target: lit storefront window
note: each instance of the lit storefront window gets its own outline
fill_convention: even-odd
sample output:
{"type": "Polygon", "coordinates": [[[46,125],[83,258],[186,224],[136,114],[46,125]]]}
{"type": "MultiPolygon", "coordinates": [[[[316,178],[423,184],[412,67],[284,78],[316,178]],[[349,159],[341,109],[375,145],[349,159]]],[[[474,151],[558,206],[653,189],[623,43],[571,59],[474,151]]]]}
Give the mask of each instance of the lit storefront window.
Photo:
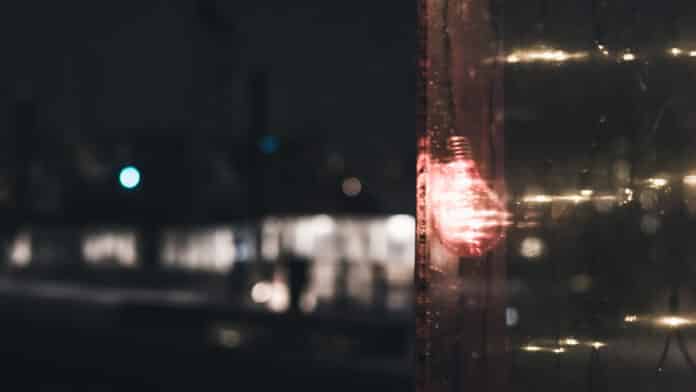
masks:
{"type": "Polygon", "coordinates": [[[137,237],[134,231],[130,230],[93,230],[82,237],[82,256],[86,263],[93,265],[115,265],[130,268],[137,266],[138,261],[137,237]]]}

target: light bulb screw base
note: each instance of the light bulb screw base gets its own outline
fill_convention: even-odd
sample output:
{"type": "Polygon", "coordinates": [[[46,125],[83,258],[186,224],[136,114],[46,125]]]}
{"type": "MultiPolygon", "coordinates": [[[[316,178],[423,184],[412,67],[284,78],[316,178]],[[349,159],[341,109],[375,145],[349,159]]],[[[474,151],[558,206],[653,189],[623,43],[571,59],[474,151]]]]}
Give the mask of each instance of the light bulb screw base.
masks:
{"type": "Polygon", "coordinates": [[[473,155],[470,143],[468,138],[464,136],[450,136],[447,141],[447,148],[453,160],[471,160],[473,155]]]}

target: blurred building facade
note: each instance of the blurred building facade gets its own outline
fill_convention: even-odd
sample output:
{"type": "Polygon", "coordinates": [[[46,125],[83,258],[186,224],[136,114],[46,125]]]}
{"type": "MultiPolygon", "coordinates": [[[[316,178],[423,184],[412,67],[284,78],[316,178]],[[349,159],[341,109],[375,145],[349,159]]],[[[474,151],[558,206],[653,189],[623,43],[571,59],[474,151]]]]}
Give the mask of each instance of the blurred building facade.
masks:
{"type": "Polygon", "coordinates": [[[290,288],[293,275],[307,274],[298,298],[301,311],[307,313],[321,310],[334,311],[341,307],[367,311],[375,308],[402,314],[410,313],[414,247],[414,217],[407,215],[375,216],[350,216],[309,215],[264,218],[257,230],[254,224],[220,224],[204,226],[164,226],[157,236],[156,262],[145,259],[143,247],[143,229],[131,226],[94,226],[82,228],[27,226],[10,239],[7,249],[5,271],[12,276],[28,279],[37,278],[84,284],[101,280],[105,285],[146,288],[180,285],[206,293],[213,302],[276,312],[286,312],[290,304],[290,288]],[[123,282],[121,273],[129,274],[131,278],[123,282]],[[298,273],[294,264],[300,265],[298,273]]]}

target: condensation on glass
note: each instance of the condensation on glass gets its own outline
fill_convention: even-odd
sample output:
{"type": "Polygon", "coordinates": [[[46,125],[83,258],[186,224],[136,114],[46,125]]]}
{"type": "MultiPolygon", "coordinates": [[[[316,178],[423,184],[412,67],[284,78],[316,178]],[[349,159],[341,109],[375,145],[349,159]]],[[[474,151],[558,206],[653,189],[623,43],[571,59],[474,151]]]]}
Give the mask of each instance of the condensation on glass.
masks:
{"type": "Polygon", "coordinates": [[[416,298],[417,326],[417,391],[422,392],[480,390],[502,390],[506,379],[504,363],[506,356],[504,292],[502,283],[505,275],[504,244],[505,231],[509,221],[503,177],[502,55],[501,38],[495,24],[493,5],[487,0],[420,0],[420,47],[419,70],[420,103],[418,144],[416,298]]]}
{"type": "Polygon", "coordinates": [[[420,5],[420,75],[416,288],[418,391],[623,391],[692,390],[696,379],[696,249],[693,239],[696,221],[696,5],[687,1],[567,1],[421,0],[420,5]]]}

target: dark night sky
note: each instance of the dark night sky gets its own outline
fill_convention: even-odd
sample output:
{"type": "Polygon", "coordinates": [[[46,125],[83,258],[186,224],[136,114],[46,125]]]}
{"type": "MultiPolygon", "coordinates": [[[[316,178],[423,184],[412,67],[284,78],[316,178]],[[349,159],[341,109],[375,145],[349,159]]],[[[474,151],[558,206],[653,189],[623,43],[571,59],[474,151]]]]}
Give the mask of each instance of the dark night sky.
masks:
{"type": "Polygon", "coordinates": [[[12,12],[3,12],[9,47],[4,65],[13,80],[32,80],[34,94],[51,103],[51,119],[59,128],[72,127],[81,108],[70,96],[79,95],[82,101],[94,101],[95,113],[81,115],[102,129],[145,128],[152,121],[175,127],[186,126],[212,127],[211,121],[223,126],[239,123],[241,86],[249,67],[267,65],[273,74],[273,127],[286,128],[302,127],[306,121],[316,121],[342,135],[345,131],[373,133],[374,129],[397,128],[410,124],[398,110],[399,99],[406,102],[410,94],[414,12],[408,5],[398,7],[384,3],[378,5],[355,2],[341,6],[285,5],[281,2],[258,7],[222,6],[218,11],[222,28],[211,24],[192,0],[148,1],[127,1],[109,5],[74,2],[67,6],[53,2],[33,0],[16,5],[12,12]]]}
{"type": "MultiPolygon", "coordinates": [[[[218,14],[212,18],[194,0],[134,1],[98,4],[82,0],[66,4],[42,0],[30,0],[3,5],[2,19],[5,54],[2,66],[5,91],[25,90],[29,80],[33,94],[42,102],[44,128],[66,129],[79,128],[86,132],[126,129],[146,129],[153,126],[196,129],[216,129],[237,133],[243,131],[246,116],[244,82],[249,70],[260,64],[271,70],[272,99],[271,128],[280,132],[302,132],[302,128],[319,127],[331,132],[330,140],[342,145],[367,138],[391,144],[409,138],[396,136],[412,129],[413,73],[415,2],[381,1],[358,1],[334,3],[306,0],[297,2],[263,1],[240,5],[235,2],[203,0],[203,7],[216,7],[218,14]]],[[[586,42],[591,33],[589,1],[565,0],[549,2],[548,30],[562,31],[564,41],[586,42]]],[[[506,4],[508,47],[532,33],[540,11],[537,1],[506,4]]],[[[678,7],[654,2],[616,1],[610,3],[606,16],[619,31],[631,13],[632,4],[636,4],[644,18],[668,20],[678,7]]],[[[690,25],[689,15],[681,15],[681,24],[690,25]]]]}
{"type": "MultiPolygon", "coordinates": [[[[335,175],[334,193],[307,188],[312,179],[282,178],[267,184],[269,194],[283,193],[295,198],[298,211],[309,198],[339,197],[340,177],[354,174],[366,182],[366,193],[376,200],[377,210],[407,212],[413,210],[415,94],[415,1],[405,2],[395,0],[335,2],[313,0],[234,2],[218,0],[127,0],[115,2],[28,0],[3,4],[0,10],[3,41],[0,86],[5,90],[0,120],[9,125],[12,114],[11,103],[18,98],[31,97],[37,102],[38,133],[50,139],[108,144],[110,134],[155,132],[196,139],[201,148],[190,154],[204,158],[214,149],[231,154],[238,150],[249,128],[248,77],[254,70],[268,69],[270,80],[270,111],[268,131],[296,149],[283,157],[287,163],[302,162],[295,171],[319,170],[331,156],[343,156],[346,169],[335,175]]],[[[609,42],[622,46],[635,42],[656,42],[663,45],[679,32],[679,38],[692,43],[694,12],[689,2],[609,1],[600,16],[609,42]]],[[[512,48],[539,41],[536,25],[544,20],[547,34],[563,47],[585,47],[592,42],[591,1],[557,0],[547,2],[546,19],[541,18],[543,1],[505,2],[506,47],[512,48]]],[[[509,113],[522,112],[525,101],[508,103],[509,113]]],[[[540,91],[538,97],[550,96],[540,91]]]]}
{"type": "MultiPolygon", "coordinates": [[[[317,166],[325,163],[327,156],[343,156],[347,174],[362,176],[370,193],[379,194],[387,210],[408,211],[411,207],[411,170],[413,159],[415,5],[396,1],[375,2],[361,1],[328,4],[320,1],[238,3],[209,0],[126,1],[105,4],[83,1],[64,3],[35,0],[3,5],[2,18],[5,54],[0,70],[8,104],[18,97],[32,97],[37,103],[38,132],[73,141],[102,139],[104,135],[155,130],[189,134],[204,141],[208,135],[221,135],[232,146],[241,142],[249,127],[247,78],[256,69],[268,69],[270,81],[270,106],[269,133],[302,144],[317,155],[317,166]],[[396,167],[397,177],[387,185],[375,167],[384,167],[385,162],[396,167]]],[[[1,114],[9,124],[11,106],[1,114]]]]}

